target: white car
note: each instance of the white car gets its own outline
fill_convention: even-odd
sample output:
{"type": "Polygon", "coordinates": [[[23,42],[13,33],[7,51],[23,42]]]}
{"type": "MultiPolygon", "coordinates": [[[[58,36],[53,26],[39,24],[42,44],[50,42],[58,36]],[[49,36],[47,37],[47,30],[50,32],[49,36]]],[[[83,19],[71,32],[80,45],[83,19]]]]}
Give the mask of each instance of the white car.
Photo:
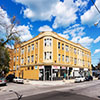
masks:
{"type": "Polygon", "coordinates": [[[85,81],[85,77],[81,76],[80,76],[76,78],[75,77],[75,82],[81,82],[85,81]]]}
{"type": "Polygon", "coordinates": [[[15,77],[13,80],[13,82],[20,83],[24,83],[24,80],[18,77],[15,77]]]}

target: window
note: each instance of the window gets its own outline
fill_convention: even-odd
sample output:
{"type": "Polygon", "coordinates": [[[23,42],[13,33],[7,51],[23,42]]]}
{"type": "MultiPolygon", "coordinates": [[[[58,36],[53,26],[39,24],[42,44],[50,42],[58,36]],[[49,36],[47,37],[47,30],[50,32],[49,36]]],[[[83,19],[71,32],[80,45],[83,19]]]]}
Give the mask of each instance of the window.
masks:
{"type": "Polygon", "coordinates": [[[17,64],[16,70],[18,70],[18,66],[17,64]]]}
{"type": "Polygon", "coordinates": [[[24,54],[24,48],[21,49],[21,54],[24,54]]]}
{"type": "Polygon", "coordinates": [[[16,53],[16,49],[15,47],[14,53],[16,53]]]}
{"type": "Polygon", "coordinates": [[[58,49],[60,49],[60,42],[58,42],[58,49]]]}
{"type": "Polygon", "coordinates": [[[37,53],[36,56],[36,61],[38,58],[37,57],[37,53]]]}
{"type": "Polygon", "coordinates": [[[32,44],[32,50],[34,50],[34,44],[32,44]]]}
{"type": "Polygon", "coordinates": [[[69,57],[67,55],[66,57],[66,61],[68,64],[69,60],[69,57]]]}
{"type": "Polygon", "coordinates": [[[52,39],[48,38],[46,39],[44,39],[44,46],[51,46],[52,44],[52,39]]]}
{"type": "Polygon", "coordinates": [[[30,70],[30,67],[28,67],[28,70],[30,70]]]}
{"type": "Polygon", "coordinates": [[[84,56],[84,52],[82,52],[82,56],[84,56]]]}
{"type": "Polygon", "coordinates": [[[44,58],[46,61],[46,52],[44,52],[44,58]]]}
{"type": "Polygon", "coordinates": [[[50,52],[50,59],[52,59],[52,52],[50,52]]]}
{"type": "Polygon", "coordinates": [[[31,58],[31,62],[34,62],[34,56],[32,54],[31,58]]]}
{"type": "Polygon", "coordinates": [[[30,52],[30,46],[28,46],[28,52],[30,52]]]}
{"type": "Polygon", "coordinates": [[[49,59],[49,52],[47,52],[47,57],[46,57],[48,61],[49,59]]]}
{"type": "Polygon", "coordinates": [[[62,61],[64,61],[64,55],[62,55],[62,61]]]}
{"type": "Polygon", "coordinates": [[[17,54],[19,50],[19,49],[18,47],[17,50],[17,54]]]}
{"type": "Polygon", "coordinates": [[[51,60],[52,58],[52,52],[44,52],[44,59],[47,60],[51,60]]]}
{"type": "Polygon", "coordinates": [[[13,70],[15,70],[15,66],[13,66],[13,70]]]}
{"type": "Polygon", "coordinates": [[[33,70],[33,66],[32,65],[31,70],[33,70]]]}
{"type": "Polygon", "coordinates": [[[28,56],[28,63],[30,63],[30,56],[28,56]]]}
{"type": "Polygon", "coordinates": [[[66,52],[70,51],[69,50],[69,46],[67,44],[66,46],[66,52]]]}
{"type": "Polygon", "coordinates": [[[52,40],[50,38],[50,47],[52,44],[52,40]]]}
{"type": "Polygon", "coordinates": [[[60,54],[58,54],[58,61],[60,61],[60,54]]]}
{"type": "Polygon", "coordinates": [[[74,48],[74,52],[76,55],[76,48],[74,48]]]}
{"type": "Polygon", "coordinates": [[[44,44],[46,47],[46,39],[44,39],[44,44]]]}
{"type": "Polygon", "coordinates": [[[18,60],[18,55],[17,57],[17,62],[18,60]]]}
{"type": "Polygon", "coordinates": [[[78,53],[79,56],[79,50],[77,51],[78,53]]]}
{"type": "Polygon", "coordinates": [[[36,43],[36,48],[38,48],[38,43],[36,43]]]}
{"type": "Polygon", "coordinates": [[[62,44],[62,50],[64,50],[64,44],[62,44]]]}
{"type": "Polygon", "coordinates": [[[50,42],[49,39],[49,38],[48,37],[46,43],[48,47],[50,42]]]}
{"type": "Polygon", "coordinates": [[[74,63],[76,66],[77,62],[77,59],[75,57],[74,59],[74,63]]]}
{"type": "Polygon", "coordinates": [[[15,55],[14,57],[14,63],[15,61],[15,55]]]}
{"type": "Polygon", "coordinates": [[[22,57],[21,62],[22,65],[24,63],[24,59],[22,57]]]}

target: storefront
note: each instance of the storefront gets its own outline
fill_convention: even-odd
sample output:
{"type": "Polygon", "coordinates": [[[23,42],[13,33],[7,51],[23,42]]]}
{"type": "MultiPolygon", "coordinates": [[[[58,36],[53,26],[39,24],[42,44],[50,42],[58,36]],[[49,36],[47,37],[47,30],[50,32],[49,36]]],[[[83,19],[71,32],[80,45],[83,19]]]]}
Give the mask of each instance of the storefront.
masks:
{"type": "Polygon", "coordinates": [[[44,66],[39,66],[39,80],[44,80],[44,66]]]}
{"type": "Polygon", "coordinates": [[[66,79],[67,77],[67,67],[62,66],[61,68],[60,66],[60,78],[63,79],[64,78],[64,74],[66,74],[66,79]]]}
{"type": "Polygon", "coordinates": [[[52,79],[55,80],[59,80],[60,78],[60,66],[52,66],[52,79]]]}

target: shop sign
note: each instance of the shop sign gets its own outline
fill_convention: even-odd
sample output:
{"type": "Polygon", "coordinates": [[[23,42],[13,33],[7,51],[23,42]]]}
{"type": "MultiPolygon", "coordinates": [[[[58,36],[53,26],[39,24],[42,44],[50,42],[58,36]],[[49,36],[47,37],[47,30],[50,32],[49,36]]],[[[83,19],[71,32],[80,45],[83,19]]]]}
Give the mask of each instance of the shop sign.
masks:
{"type": "Polygon", "coordinates": [[[61,67],[61,69],[66,69],[66,67],[61,67]]]}
{"type": "Polygon", "coordinates": [[[52,69],[60,69],[60,66],[52,66],[52,69]]]}
{"type": "Polygon", "coordinates": [[[37,69],[37,66],[35,66],[35,69],[37,69]]]}
{"type": "Polygon", "coordinates": [[[73,68],[73,70],[79,71],[79,68],[73,68]]]}
{"type": "Polygon", "coordinates": [[[39,69],[44,69],[44,66],[39,66],[39,69]]]}
{"type": "Polygon", "coordinates": [[[86,68],[84,68],[84,71],[88,71],[88,69],[86,68]]]}

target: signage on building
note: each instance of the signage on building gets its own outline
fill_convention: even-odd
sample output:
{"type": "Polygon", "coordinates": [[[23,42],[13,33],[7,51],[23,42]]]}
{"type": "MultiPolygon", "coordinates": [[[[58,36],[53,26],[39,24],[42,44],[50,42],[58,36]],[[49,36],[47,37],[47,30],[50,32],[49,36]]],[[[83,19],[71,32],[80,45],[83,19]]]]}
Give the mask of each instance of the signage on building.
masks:
{"type": "Polygon", "coordinates": [[[79,71],[79,68],[73,68],[73,70],[79,71]]]}
{"type": "Polygon", "coordinates": [[[44,69],[44,66],[39,66],[39,69],[44,69]]]}
{"type": "Polygon", "coordinates": [[[52,66],[52,69],[60,69],[60,66],[52,66]]]}
{"type": "Polygon", "coordinates": [[[37,66],[35,66],[35,69],[37,69],[37,66]]]}
{"type": "Polygon", "coordinates": [[[66,67],[61,67],[61,69],[66,69],[66,67]]]}
{"type": "Polygon", "coordinates": [[[86,68],[84,68],[84,71],[88,71],[88,69],[86,68]]]}

